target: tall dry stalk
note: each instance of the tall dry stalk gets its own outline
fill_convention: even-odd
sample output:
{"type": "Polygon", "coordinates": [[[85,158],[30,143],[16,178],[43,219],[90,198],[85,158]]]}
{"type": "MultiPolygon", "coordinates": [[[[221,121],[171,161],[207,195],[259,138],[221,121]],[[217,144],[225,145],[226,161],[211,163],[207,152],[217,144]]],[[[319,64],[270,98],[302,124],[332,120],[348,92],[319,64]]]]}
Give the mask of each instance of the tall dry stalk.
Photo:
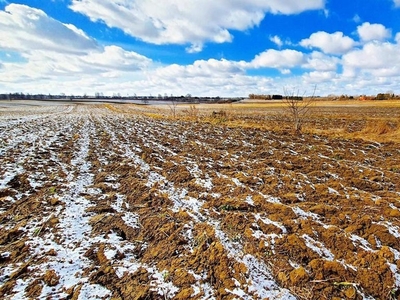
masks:
{"type": "Polygon", "coordinates": [[[173,99],[171,99],[171,104],[168,105],[169,108],[174,119],[176,118],[177,108],[178,102],[173,99]]]}
{"type": "Polygon", "coordinates": [[[199,115],[199,109],[195,106],[197,105],[192,104],[188,107],[190,108],[186,110],[185,111],[187,115],[190,119],[194,119],[197,120],[199,115]]]}

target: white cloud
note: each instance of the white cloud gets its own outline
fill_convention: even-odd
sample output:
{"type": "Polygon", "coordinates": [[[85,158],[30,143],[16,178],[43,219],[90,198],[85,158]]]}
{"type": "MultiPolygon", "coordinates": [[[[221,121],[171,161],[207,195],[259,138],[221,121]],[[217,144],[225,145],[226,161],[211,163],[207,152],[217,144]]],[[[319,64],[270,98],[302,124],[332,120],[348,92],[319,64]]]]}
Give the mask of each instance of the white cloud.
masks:
{"type": "Polygon", "coordinates": [[[184,66],[180,65],[174,64],[168,66],[162,67],[157,68],[154,73],[157,76],[161,78],[203,78],[201,77],[209,78],[213,78],[222,77],[227,78],[233,75],[238,74],[244,74],[245,72],[246,62],[240,62],[230,61],[223,59],[219,60],[213,59],[206,60],[197,60],[192,64],[184,66]]]}
{"type": "Polygon", "coordinates": [[[352,20],[356,23],[360,23],[361,21],[361,17],[357,14],[355,14],[352,20]]]}
{"type": "Polygon", "coordinates": [[[197,53],[202,51],[203,47],[203,45],[201,44],[191,44],[190,47],[187,47],[186,50],[188,53],[197,53]]]}
{"type": "Polygon", "coordinates": [[[33,81],[46,77],[50,81],[55,81],[62,80],[63,77],[82,77],[87,76],[110,77],[111,73],[122,75],[122,73],[139,71],[151,65],[152,61],[149,59],[136,53],[127,51],[115,46],[109,46],[100,51],[95,51],[82,55],[59,53],[40,50],[33,50],[29,53],[22,54],[27,62],[4,63],[5,68],[0,71],[0,75],[3,71],[7,76],[0,79],[0,81],[17,82],[21,79],[33,81]]]}
{"type": "Polygon", "coordinates": [[[314,51],[307,57],[307,61],[308,62],[303,65],[304,68],[312,69],[318,71],[336,71],[337,67],[340,63],[340,59],[336,57],[326,55],[320,52],[314,51]]]}
{"type": "Polygon", "coordinates": [[[89,50],[97,49],[98,45],[95,41],[89,38],[81,31],[74,26],[69,24],[64,24],[53,19],[47,16],[43,11],[23,5],[13,4],[6,6],[5,11],[0,11],[0,29],[1,35],[0,44],[0,48],[5,49],[23,51],[29,51],[32,49],[42,49],[48,51],[55,51],[65,53],[82,53],[89,50]]]}
{"type": "Polygon", "coordinates": [[[102,21],[110,27],[122,29],[127,34],[153,44],[193,44],[188,48],[189,52],[199,52],[205,42],[223,43],[232,41],[230,30],[244,31],[259,25],[266,13],[281,14],[296,14],[308,10],[323,9],[326,0],[310,0],[306,1],[290,0],[283,1],[279,0],[217,0],[188,0],[184,1],[178,0],[165,0],[161,1],[147,0],[136,1],[120,0],[72,0],[71,9],[87,16],[93,21],[102,21]]]}
{"type": "Polygon", "coordinates": [[[89,37],[81,30],[70,24],[64,24],[47,16],[43,11],[22,5],[11,4],[5,7],[5,11],[0,11],[0,31],[2,35],[0,42],[0,48],[7,58],[7,52],[18,53],[20,59],[13,62],[4,62],[0,71],[0,88],[2,83],[16,83],[23,82],[29,86],[28,82],[34,83],[44,79],[50,82],[70,81],[73,77],[85,80],[85,75],[89,78],[104,78],[145,69],[153,64],[151,60],[141,55],[131,51],[127,51],[117,46],[110,46],[102,47],[89,37]]]}
{"type": "Polygon", "coordinates": [[[281,93],[285,82],[282,78],[279,80],[262,76],[252,76],[248,75],[239,68],[241,70],[236,69],[238,65],[242,66],[244,62],[220,61],[197,61],[190,65],[185,66],[175,65],[165,67],[161,67],[154,71],[149,72],[146,80],[139,82],[134,82],[131,88],[139,88],[143,93],[164,94],[183,95],[189,93],[193,95],[208,96],[245,96],[253,92],[270,94],[275,93],[281,93]],[[222,65],[226,65],[226,68],[218,68],[222,65]],[[231,65],[235,66],[233,69],[231,65]]]}
{"type": "Polygon", "coordinates": [[[393,0],[395,5],[395,7],[400,7],[400,0],[393,0]]]}
{"type": "Polygon", "coordinates": [[[271,41],[277,45],[278,47],[282,47],[283,43],[280,37],[276,35],[271,37],[270,36],[270,41],[271,41]]]}
{"type": "Polygon", "coordinates": [[[86,63],[99,69],[111,70],[128,71],[133,71],[143,69],[147,67],[151,62],[151,60],[137,53],[129,51],[126,51],[121,48],[117,46],[106,46],[102,52],[91,52],[86,55],[81,57],[82,61],[86,62],[86,63]]]}
{"type": "MultiPolygon", "coordinates": [[[[149,95],[166,94],[183,95],[189,93],[202,96],[244,96],[250,93],[281,93],[284,86],[304,87],[309,90],[316,83],[321,94],[338,93],[376,93],[376,89],[400,91],[400,49],[400,32],[395,35],[396,43],[382,42],[376,37],[383,36],[376,34],[374,41],[368,41],[358,49],[352,49],[357,43],[341,33],[317,33],[302,41],[303,46],[320,48],[321,52],[317,51],[307,54],[295,50],[285,49],[279,51],[270,49],[260,53],[248,61],[232,61],[225,59],[214,59],[198,60],[186,65],[173,64],[168,66],[163,66],[142,55],[114,45],[102,46],[80,29],[70,24],[64,24],[46,15],[43,11],[22,5],[10,4],[0,14],[0,49],[3,59],[0,63],[0,92],[10,92],[86,94],[92,95],[96,92],[102,92],[107,95],[115,93],[149,95]],[[281,73],[276,77],[267,77],[271,70],[266,68],[276,69],[281,73]],[[295,67],[305,69],[309,72],[303,75],[293,71],[295,67]],[[343,69],[342,75],[337,73],[342,65],[343,69]]],[[[221,34],[214,40],[222,42],[231,38],[230,31],[233,27],[228,20],[220,20],[226,0],[219,2],[203,1],[204,5],[215,10],[210,18],[203,20],[205,24],[196,19],[192,22],[189,17],[181,19],[188,24],[186,30],[178,24],[174,27],[167,15],[161,24],[156,22],[157,18],[151,20],[151,26],[159,24],[152,36],[160,41],[165,38],[163,29],[165,24],[169,26],[177,41],[182,41],[190,52],[199,52],[206,41],[215,41],[209,36],[216,27],[221,34]],[[199,32],[189,32],[194,25],[199,32]]],[[[300,1],[286,1],[286,11],[282,1],[248,0],[248,7],[257,8],[252,11],[241,1],[231,1],[238,20],[237,28],[249,28],[257,24],[256,12],[260,12],[260,19],[275,6],[275,13],[295,13],[300,1]],[[248,15],[241,16],[239,12],[246,12],[248,15]]],[[[174,8],[181,11],[179,16],[187,16],[186,11],[192,10],[181,2],[174,8]]],[[[276,36],[270,39],[281,47],[290,44],[276,36]]],[[[129,5],[127,0],[119,0],[122,8],[129,5]]],[[[152,7],[152,2],[146,0],[137,5],[142,6],[146,4],[152,7]]],[[[172,5],[170,0],[158,5],[172,5]]],[[[102,15],[110,12],[98,10],[102,15]]],[[[122,16],[120,21],[125,24],[122,16]]],[[[144,21],[149,16],[143,16],[144,21]]]]}
{"type": "Polygon", "coordinates": [[[304,59],[304,53],[294,50],[287,49],[280,51],[270,49],[258,55],[250,62],[249,66],[255,68],[266,68],[264,67],[273,68],[289,68],[298,66],[302,64],[304,59]]]}
{"type": "Polygon", "coordinates": [[[365,73],[369,73],[378,76],[400,76],[400,49],[399,45],[386,42],[382,43],[378,42],[369,42],[361,49],[354,50],[344,55],[342,59],[345,70],[347,74],[354,75],[360,70],[365,73]]]}
{"type": "Polygon", "coordinates": [[[395,41],[399,44],[400,44],[400,32],[398,33],[397,33],[395,37],[395,41]]]}
{"type": "MultiPolygon", "coordinates": [[[[264,0],[266,1],[258,0],[248,2],[252,3],[257,3],[261,6],[265,8],[265,10],[274,14],[285,14],[287,15],[300,13],[304,11],[309,10],[323,9],[325,5],[326,0],[310,0],[304,1],[288,0],[284,1],[278,0],[264,0]]],[[[245,4],[247,3],[247,1],[239,1],[245,4]]]]}
{"type": "Polygon", "coordinates": [[[325,83],[331,81],[337,76],[336,72],[328,71],[313,71],[303,75],[303,80],[309,84],[314,84],[325,83]]]}
{"type": "Polygon", "coordinates": [[[385,28],[386,27],[381,24],[371,24],[368,22],[366,22],[356,28],[361,40],[364,42],[372,41],[373,40],[382,41],[391,36],[391,34],[390,30],[385,28]]]}
{"type": "Polygon", "coordinates": [[[355,41],[349,37],[344,36],[342,32],[337,32],[330,34],[323,31],[318,32],[314,33],[307,39],[303,39],[299,44],[304,47],[317,48],[321,49],[324,53],[331,54],[342,54],[347,52],[355,46],[355,41]]]}

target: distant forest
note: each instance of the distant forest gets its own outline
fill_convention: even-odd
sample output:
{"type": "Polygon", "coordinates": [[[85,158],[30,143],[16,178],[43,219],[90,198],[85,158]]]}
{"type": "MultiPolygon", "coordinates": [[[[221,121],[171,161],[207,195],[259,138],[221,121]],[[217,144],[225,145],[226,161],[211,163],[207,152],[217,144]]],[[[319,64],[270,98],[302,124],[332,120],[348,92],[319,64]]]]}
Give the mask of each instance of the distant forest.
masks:
{"type": "Polygon", "coordinates": [[[194,97],[189,94],[182,96],[165,95],[163,96],[160,94],[156,96],[139,96],[135,95],[131,96],[122,96],[118,93],[111,96],[105,96],[101,93],[97,93],[93,96],[83,95],[70,95],[60,94],[56,95],[48,94],[44,94],[4,93],[0,95],[0,100],[58,100],[62,101],[93,100],[137,100],[141,101],[145,103],[149,101],[165,101],[188,102],[232,102],[242,100],[245,98],[243,97],[218,97],[220,96],[212,97],[194,97]]]}

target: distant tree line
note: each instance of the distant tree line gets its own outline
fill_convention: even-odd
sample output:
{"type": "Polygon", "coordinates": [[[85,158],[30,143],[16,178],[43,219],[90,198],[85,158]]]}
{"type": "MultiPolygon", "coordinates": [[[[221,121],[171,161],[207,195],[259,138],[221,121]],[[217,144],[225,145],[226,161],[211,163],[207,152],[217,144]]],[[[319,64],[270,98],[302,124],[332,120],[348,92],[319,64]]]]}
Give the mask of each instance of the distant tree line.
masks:
{"type": "MultiPolygon", "coordinates": [[[[2,93],[4,94],[0,94],[0,99],[3,100],[45,100],[60,99],[64,99],[68,97],[63,94],[59,95],[43,94],[32,94],[26,93],[28,94],[20,93],[2,93]]],[[[75,97],[73,96],[67,96],[70,97],[75,97]]]]}
{"type": "Polygon", "coordinates": [[[342,95],[338,96],[334,95],[328,95],[328,99],[329,98],[333,100],[352,100],[356,99],[361,100],[383,100],[396,99],[400,99],[400,95],[396,95],[392,92],[388,92],[386,93],[379,93],[376,95],[362,95],[356,96],[342,95]]]}
{"type": "Polygon", "coordinates": [[[284,99],[289,100],[299,100],[299,101],[303,100],[303,97],[301,96],[285,96],[277,94],[270,95],[258,94],[249,94],[249,99],[253,99],[270,100],[280,100],[284,99]]]}
{"type": "MultiPolygon", "coordinates": [[[[392,92],[389,92],[385,93],[379,93],[376,95],[368,96],[366,95],[362,95],[354,97],[355,96],[347,95],[343,94],[338,96],[332,94],[327,96],[327,98],[334,100],[352,100],[356,99],[363,100],[381,100],[396,99],[400,99],[400,95],[396,95],[392,92]]],[[[266,100],[297,100],[301,101],[304,100],[303,97],[299,96],[289,95],[290,96],[275,94],[276,95],[256,94],[249,94],[248,97],[249,99],[266,100]]],[[[315,96],[314,98],[320,98],[319,96],[315,96]]]]}
{"type": "Polygon", "coordinates": [[[205,102],[217,102],[221,103],[238,101],[245,98],[239,97],[234,98],[230,97],[195,97],[189,94],[178,96],[164,94],[163,97],[160,93],[156,96],[148,95],[150,96],[139,96],[135,94],[131,96],[129,95],[123,96],[119,93],[115,93],[111,96],[106,96],[102,93],[97,93],[93,96],[85,94],[81,95],[67,95],[63,93],[55,95],[51,94],[41,94],[19,93],[2,93],[0,96],[0,100],[65,100],[112,100],[137,100],[142,101],[146,103],[150,100],[155,101],[161,101],[188,102],[192,103],[205,102]]]}
{"type": "Polygon", "coordinates": [[[396,98],[394,94],[395,93],[378,93],[376,97],[374,98],[377,100],[384,100],[396,98]]]}

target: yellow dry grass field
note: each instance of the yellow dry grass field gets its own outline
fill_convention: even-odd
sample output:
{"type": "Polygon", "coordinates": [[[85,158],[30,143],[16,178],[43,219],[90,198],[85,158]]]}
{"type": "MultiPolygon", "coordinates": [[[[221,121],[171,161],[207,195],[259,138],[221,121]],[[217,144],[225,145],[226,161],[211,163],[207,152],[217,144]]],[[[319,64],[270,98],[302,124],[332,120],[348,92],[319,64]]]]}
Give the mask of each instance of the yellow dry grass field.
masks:
{"type": "MultiPolygon", "coordinates": [[[[384,142],[400,142],[400,100],[371,101],[343,100],[332,101],[326,100],[312,100],[309,112],[304,115],[304,121],[303,132],[310,134],[320,134],[331,137],[354,138],[360,138],[366,140],[384,142]]],[[[279,132],[289,132],[293,129],[286,103],[281,101],[246,100],[241,102],[226,104],[178,104],[175,109],[178,118],[188,120],[193,119],[214,123],[218,122],[233,127],[237,126],[241,127],[267,129],[279,132]]],[[[162,106],[150,106],[143,110],[153,117],[172,117],[171,106],[164,105],[162,106]]]]}

